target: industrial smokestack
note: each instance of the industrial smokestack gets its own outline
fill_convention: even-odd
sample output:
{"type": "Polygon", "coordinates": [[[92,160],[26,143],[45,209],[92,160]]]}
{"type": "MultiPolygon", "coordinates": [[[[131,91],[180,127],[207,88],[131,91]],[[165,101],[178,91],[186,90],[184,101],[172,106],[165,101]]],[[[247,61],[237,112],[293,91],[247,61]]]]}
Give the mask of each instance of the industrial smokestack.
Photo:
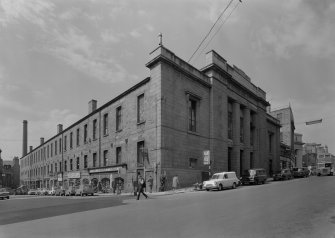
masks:
{"type": "Polygon", "coordinates": [[[27,120],[24,120],[23,123],[23,137],[22,152],[22,157],[26,155],[27,155],[27,151],[28,147],[27,142],[28,144],[28,134],[27,136],[28,131],[27,124],[28,124],[27,120]]]}
{"type": "Polygon", "coordinates": [[[40,145],[44,144],[44,138],[42,136],[40,139],[40,145]]]}

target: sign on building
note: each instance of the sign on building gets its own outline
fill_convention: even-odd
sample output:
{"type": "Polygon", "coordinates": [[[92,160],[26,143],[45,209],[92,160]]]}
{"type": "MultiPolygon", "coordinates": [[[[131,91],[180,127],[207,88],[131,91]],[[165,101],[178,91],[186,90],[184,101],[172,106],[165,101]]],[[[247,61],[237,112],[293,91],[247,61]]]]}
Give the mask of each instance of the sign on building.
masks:
{"type": "Polygon", "coordinates": [[[205,150],[204,152],[203,150],[204,165],[209,165],[210,163],[210,151],[209,150],[205,150]]]}

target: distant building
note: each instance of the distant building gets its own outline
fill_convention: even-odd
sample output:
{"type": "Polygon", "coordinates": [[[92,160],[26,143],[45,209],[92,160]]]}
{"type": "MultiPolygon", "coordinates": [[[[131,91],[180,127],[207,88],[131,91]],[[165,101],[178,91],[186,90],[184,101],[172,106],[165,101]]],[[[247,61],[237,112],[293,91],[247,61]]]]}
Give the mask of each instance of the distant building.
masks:
{"type": "Polygon", "coordinates": [[[294,133],[294,147],[295,159],[295,163],[296,167],[303,167],[303,158],[302,160],[303,152],[303,147],[304,143],[302,141],[302,134],[294,133]]]}
{"type": "Polygon", "coordinates": [[[306,166],[310,166],[314,167],[319,163],[330,162],[335,163],[335,156],[330,153],[329,153],[327,145],[323,146],[321,144],[313,143],[306,143],[303,148],[303,164],[306,166]]]}
{"type": "Polygon", "coordinates": [[[209,173],[224,171],[235,171],[239,175],[245,170],[254,167],[264,167],[269,174],[279,169],[280,142],[279,121],[265,111],[270,104],[266,101],[266,93],[252,83],[249,77],[239,68],[229,65],[226,60],[214,51],[208,52],[206,56],[207,65],[200,71],[163,46],[160,46],[151,53],[150,61],[146,65],[150,70],[150,76],[100,107],[95,100],[90,101],[88,115],[63,130],[62,125],[58,126],[57,134],[46,141],[42,140],[39,146],[27,152],[27,122],[24,120],[23,147],[23,155],[21,159],[21,182],[31,187],[41,187],[64,186],[83,184],[91,184],[98,190],[110,191],[114,184],[119,184],[124,192],[133,192],[138,175],[142,175],[147,179],[150,175],[154,180],[153,190],[170,189],[173,176],[178,175],[181,186],[188,186],[208,178],[209,173]],[[167,178],[167,182],[162,184],[163,178],[167,178]]]}
{"type": "MultiPolygon", "coordinates": [[[[290,106],[288,107],[279,109],[271,111],[270,113],[273,117],[277,118],[280,122],[281,127],[280,130],[280,142],[285,145],[286,145],[286,149],[289,149],[290,151],[289,161],[283,160],[281,160],[281,167],[284,168],[288,168],[296,166],[295,151],[295,136],[294,130],[295,132],[295,126],[293,113],[291,108],[290,106]]],[[[284,156],[283,159],[285,158],[284,156]]]]}
{"type": "Polygon", "coordinates": [[[17,188],[20,184],[20,173],[19,158],[17,157],[13,157],[15,158],[11,161],[7,161],[2,159],[1,156],[1,149],[0,152],[0,187],[17,188]]]}

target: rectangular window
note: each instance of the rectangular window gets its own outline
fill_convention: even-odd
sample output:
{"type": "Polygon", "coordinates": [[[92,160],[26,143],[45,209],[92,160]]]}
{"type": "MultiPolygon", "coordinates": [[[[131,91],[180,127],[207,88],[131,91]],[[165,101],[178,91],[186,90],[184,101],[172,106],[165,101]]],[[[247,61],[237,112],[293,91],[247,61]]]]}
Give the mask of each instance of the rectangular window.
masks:
{"type": "Polygon", "coordinates": [[[108,114],[104,114],[103,119],[103,131],[104,135],[108,135],[108,114]]]}
{"type": "Polygon", "coordinates": [[[137,101],[137,122],[139,123],[144,122],[144,94],[142,94],[138,96],[137,101]]]}
{"type": "Polygon", "coordinates": [[[117,147],[116,150],[116,164],[120,164],[122,160],[122,148],[121,147],[117,147]]]}
{"type": "Polygon", "coordinates": [[[243,143],[244,141],[244,116],[242,108],[240,111],[240,142],[243,143]]]}
{"type": "Polygon", "coordinates": [[[51,164],[51,173],[53,173],[53,164],[51,164]]]}
{"type": "Polygon", "coordinates": [[[62,171],[62,162],[59,162],[59,169],[61,173],[62,171]]]}
{"type": "Polygon", "coordinates": [[[103,166],[107,166],[108,162],[108,150],[105,150],[103,153],[103,166]]]}
{"type": "Polygon", "coordinates": [[[57,163],[55,163],[55,173],[57,173],[57,163]]]}
{"type": "Polygon", "coordinates": [[[97,153],[93,153],[93,167],[96,167],[97,165],[97,153]]]}
{"type": "Polygon", "coordinates": [[[81,129],[77,128],[76,141],[76,145],[79,146],[80,142],[80,130],[81,129]]]}
{"type": "Polygon", "coordinates": [[[144,163],[144,141],[141,141],[137,143],[137,162],[139,165],[143,165],[144,163]]]}
{"type": "Polygon", "coordinates": [[[95,120],[97,119],[93,120],[93,140],[94,140],[98,139],[96,138],[97,134],[96,136],[97,124],[97,120],[95,120]]]}
{"type": "Polygon", "coordinates": [[[57,139],[55,142],[55,155],[57,155],[57,139]]]}
{"type": "Polygon", "coordinates": [[[197,159],[193,158],[189,158],[189,167],[191,168],[195,168],[197,164],[197,159]]]}
{"type": "Polygon", "coordinates": [[[71,132],[70,135],[70,149],[74,148],[73,147],[73,132],[71,132]]]}
{"type": "Polygon", "coordinates": [[[49,144],[47,147],[47,157],[49,158],[50,157],[49,150],[49,144]]]}
{"type": "Polygon", "coordinates": [[[79,157],[77,157],[76,162],[76,169],[79,170],[80,168],[80,164],[79,157]]]}
{"type": "Polygon", "coordinates": [[[231,139],[232,141],[233,137],[233,107],[231,102],[228,102],[228,139],[231,139]]]}
{"type": "Polygon", "coordinates": [[[60,137],[59,142],[59,153],[63,152],[62,151],[62,139],[60,137]]]}
{"type": "Polygon", "coordinates": [[[73,168],[73,161],[74,160],[70,159],[70,169],[72,172],[73,168]]]}
{"type": "Polygon", "coordinates": [[[85,124],[84,127],[84,142],[86,145],[87,141],[87,124],[85,124]]]}
{"type": "Polygon", "coordinates": [[[196,132],[196,124],[197,106],[197,101],[194,99],[190,97],[188,102],[189,106],[188,119],[189,117],[189,125],[188,130],[194,132],[196,132]]]}
{"type": "Polygon", "coordinates": [[[51,154],[51,158],[53,155],[53,144],[51,144],[51,153],[50,151],[51,154]]]}
{"type": "Polygon", "coordinates": [[[117,109],[116,107],[116,131],[120,131],[122,128],[122,108],[120,105],[117,109]]]}
{"type": "Polygon", "coordinates": [[[67,169],[67,161],[65,159],[64,164],[64,170],[66,173],[67,169]]]}
{"type": "Polygon", "coordinates": [[[84,155],[84,168],[87,168],[87,155],[84,155]]]}
{"type": "Polygon", "coordinates": [[[64,136],[64,149],[66,152],[67,148],[67,136],[64,136]]]}

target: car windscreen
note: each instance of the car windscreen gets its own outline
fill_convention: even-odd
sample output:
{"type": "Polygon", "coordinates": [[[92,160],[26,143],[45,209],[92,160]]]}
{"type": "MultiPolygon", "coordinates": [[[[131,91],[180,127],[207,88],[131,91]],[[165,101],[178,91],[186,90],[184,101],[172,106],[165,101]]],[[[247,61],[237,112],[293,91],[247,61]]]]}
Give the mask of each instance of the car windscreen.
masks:
{"type": "Polygon", "coordinates": [[[243,175],[247,176],[251,176],[256,174],[256,171],[254,170],[244,170],[243,173],[243,175]]]}
{"type": "Polygon", "coordinates": [[[219,179],[219,175],[218,174],[214,174],[211,179],[219,179]]]}

